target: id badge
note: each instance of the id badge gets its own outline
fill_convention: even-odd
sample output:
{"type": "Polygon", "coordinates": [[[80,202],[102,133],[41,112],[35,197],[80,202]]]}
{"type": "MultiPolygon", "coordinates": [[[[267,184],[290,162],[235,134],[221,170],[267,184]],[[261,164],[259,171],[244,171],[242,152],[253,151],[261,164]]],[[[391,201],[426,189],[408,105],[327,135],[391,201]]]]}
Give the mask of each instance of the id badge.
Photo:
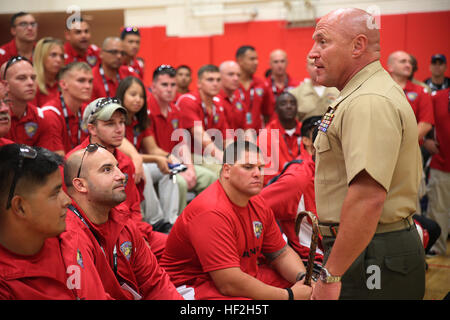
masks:
{"type": "Polygon", "coordinates": [[[246,115],[246,120],[247,124],[251,124],[252,122],[252,114],[249,112],[247,112],[246,115]]]}

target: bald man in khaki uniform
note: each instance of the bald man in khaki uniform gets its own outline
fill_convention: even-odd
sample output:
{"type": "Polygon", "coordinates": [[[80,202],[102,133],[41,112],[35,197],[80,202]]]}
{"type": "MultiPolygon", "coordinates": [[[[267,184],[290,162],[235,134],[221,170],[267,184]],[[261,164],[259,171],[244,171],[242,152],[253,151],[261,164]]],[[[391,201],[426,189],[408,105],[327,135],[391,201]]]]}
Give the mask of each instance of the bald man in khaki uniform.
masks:
{"type": "Polygon", "coordinates": [[[326,87],[319,84],[315,81],[316,74],[315,73],[314,60],[308,58],[306,65],[310,78],[305,78],[301,84],[295,88],[288,91],[296,97],[298,108],[297,117],[299,121],[303,121],[303,120],[313,116],[323,116],[329,106],[336,98],[339,94],[339,91],[334,87],[326,87]]]}
{"type": "Polygon", "coordinates": [[[379,30],[373,27],[373,17],[361,9],[339,9],[328,14],[319,21],[313,36],[315,43],[308,56],[315,60],[318,83],[327,86],[336,86],[341,92],[322,119],[315,143],[316,152],[316,168],[315,185],[317,209],[325,253],[325,263],[318,282],[313,291],[312,299],[423,299],[425,283],[425,271],[424,250],[412,219],[416,209],[416,198],[421,175],[421,157],[417,139],[418,130],[414,114],[401,89],[379,63],[379,30]]]}

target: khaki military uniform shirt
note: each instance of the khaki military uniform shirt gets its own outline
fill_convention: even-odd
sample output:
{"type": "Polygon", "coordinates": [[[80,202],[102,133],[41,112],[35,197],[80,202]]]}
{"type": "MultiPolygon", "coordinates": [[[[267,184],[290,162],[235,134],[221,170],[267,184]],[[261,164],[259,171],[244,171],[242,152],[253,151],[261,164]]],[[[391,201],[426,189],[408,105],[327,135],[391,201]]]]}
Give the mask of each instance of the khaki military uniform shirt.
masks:
{"type": "Polygon", "coordinates": [[[317,209],[320,223],[339,223],[341,210],[350,182],[363,169],[387,191],[387,196],[379,223],[386,224],[396,222],[413,214],[416,209],[418,187],[421,175],[421,156],[417,139],[418,131],[415,116],[402,90],[382,67],[379,60],[368,65],[360,71],[349,81],[323,118],[314,144],[316,149],[316,165],[315,186],[317,209]]]}
{"type": "Polygon", "coordinates": [[[335,87],[326,88],[321,96],[319,96],[314,88],[310,79],[305,79],[299,86],[288,91],[296,97],[297,101],[298,108],[297,117],[299,121],[303,121],[303,120],[313,116],[322,116],[326,111],[328,107],[336,98],[339,94],[339,91],[335,87]]]}

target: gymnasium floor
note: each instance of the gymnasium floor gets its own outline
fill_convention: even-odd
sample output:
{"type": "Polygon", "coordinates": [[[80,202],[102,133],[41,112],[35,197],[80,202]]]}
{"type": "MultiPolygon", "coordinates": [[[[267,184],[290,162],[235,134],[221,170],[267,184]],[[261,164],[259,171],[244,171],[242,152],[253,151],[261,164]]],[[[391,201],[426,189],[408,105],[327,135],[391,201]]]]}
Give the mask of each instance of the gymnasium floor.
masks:
{"type": "Polygon", "coordinates": [[[426,275],[426,288],[425,293],[424,300],[442,300],[450,291],[450,238],[447,242],[447,254],[444,256],[436,256],[431,258],[427,258],[428,268],[426,275]]]}

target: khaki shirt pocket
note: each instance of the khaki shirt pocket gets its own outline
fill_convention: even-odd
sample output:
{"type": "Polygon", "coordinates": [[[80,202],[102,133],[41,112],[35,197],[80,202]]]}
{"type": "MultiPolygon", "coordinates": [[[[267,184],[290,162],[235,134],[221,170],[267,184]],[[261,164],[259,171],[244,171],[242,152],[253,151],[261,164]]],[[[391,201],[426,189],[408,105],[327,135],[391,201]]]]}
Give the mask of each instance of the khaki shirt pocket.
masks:
{"type": "Polygon", "coordinates": [[[336,161],[336,156],[331,148],[331,146],[327,134],[320,131],[314,143],[316,151],[316,182],[322,184],[339,181],[339,174],[338,165],[336,161]]]}

